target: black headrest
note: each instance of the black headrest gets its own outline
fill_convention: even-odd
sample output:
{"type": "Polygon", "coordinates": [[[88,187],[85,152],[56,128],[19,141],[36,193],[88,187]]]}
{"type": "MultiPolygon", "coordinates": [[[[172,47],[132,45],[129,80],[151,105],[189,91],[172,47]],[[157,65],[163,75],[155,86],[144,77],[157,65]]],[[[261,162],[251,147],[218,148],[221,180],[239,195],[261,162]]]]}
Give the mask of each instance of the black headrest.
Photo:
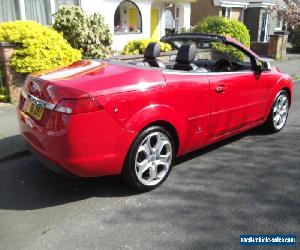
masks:
{"type": "Polygon", "coordinates": [[[152,42],[154,43],[149,43],[145,51],[144,56],[146,58],[155,58],[160,56],[160,43],[158,43],[152,42]]]}
{"type": "Polygon", "coordinates": [[[196,49],[195,45],[182,45],[179,49],[177,54],[176,61],[176,62],[183,63],[190,63],[195,60],[196,54],[196,49]]]}

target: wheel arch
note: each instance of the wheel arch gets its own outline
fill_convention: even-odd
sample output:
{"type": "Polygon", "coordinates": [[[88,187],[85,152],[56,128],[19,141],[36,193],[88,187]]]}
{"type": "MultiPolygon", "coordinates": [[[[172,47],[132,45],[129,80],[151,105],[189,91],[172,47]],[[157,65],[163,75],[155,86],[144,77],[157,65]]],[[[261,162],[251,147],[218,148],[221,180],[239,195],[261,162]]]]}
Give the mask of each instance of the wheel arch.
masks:
{"type": "Polygon", "coordinates": [[[135,114],[126,122],[125,127],[127,129],[133,131],[138,134],[145,129],[151,126],[156,126],[154,125],[160,126],[166,129],[173,135],[176,142],[176,153],[179,154],[183,150],[186,134],[186,127],[187,125],[184,118],[173,108],[169,106],[162,105],[158,105],[152,106],[151,105],[142,109],[135,114]]]}
{"type": "Polygon", "coordinates": [[[289,106],[290,108],[292,103],[293,89],[293,85],[292,81],[285,77],[281,77],[273,87],[274,88],[270,89],[270,94],[265,114],[265,118],[263,122],[266,120],[269,113],[272,107],[274,101],[279,92],[283,90],[287,91],[287,92],[289,96],[289,106]]]}
{"type": "Polygon", "coordinates": [[[171,135],[174,140],[175,145],[175,149],[176,155],[179,147],[180,141],[178,133],[176,129],[170,122],[163,120],[158,120],[149,124],[140,130],[142,131],[150,127],[154,126],[158,126],[162,127],[168,131],[171,135]]]}
{"type": "Polygon", "coordinates": [[[283,90],[287,92],[288,94],[289,104],[289,108],[291,105],[291,100],[292,102],[291,98],[291,94],[292,96],[290,88],[286,87],[284,87],[280,90],[283,90]]]}

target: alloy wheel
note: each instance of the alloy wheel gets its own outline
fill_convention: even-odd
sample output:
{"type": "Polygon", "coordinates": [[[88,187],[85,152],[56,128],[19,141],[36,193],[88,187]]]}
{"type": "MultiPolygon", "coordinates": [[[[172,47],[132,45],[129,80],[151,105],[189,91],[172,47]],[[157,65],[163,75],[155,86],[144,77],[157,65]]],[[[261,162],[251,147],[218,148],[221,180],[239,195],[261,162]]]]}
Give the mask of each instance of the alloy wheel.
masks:
{"type": "Polygon", "coordinates": [[[137,151],[135,159],[135,172],[138,179],[143,185],[148,186],[152,186],[156,185],[163,180],[168,173],[172,162],[172,146],[170,141],[167,136],[160,132],[153,132],[148,135],[145,138],[140,144],[137,151]]]}
{"type": "Polygon", "coordinates": [[[285,124],[287,117],[288,113],[289,103],[288,98],[285,96],[287,95],[279,95],[273,108],[273,121],[274,127],[278,130],[280,130],[285,124]]]}

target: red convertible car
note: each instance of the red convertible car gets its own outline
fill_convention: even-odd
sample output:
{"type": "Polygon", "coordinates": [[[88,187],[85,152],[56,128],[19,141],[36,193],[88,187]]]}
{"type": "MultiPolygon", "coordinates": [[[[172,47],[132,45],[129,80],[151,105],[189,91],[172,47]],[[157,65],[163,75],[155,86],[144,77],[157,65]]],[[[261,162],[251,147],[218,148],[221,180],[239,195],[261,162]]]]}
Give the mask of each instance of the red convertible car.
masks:
{"type": "Polygon", "coordinates": [[[293,84],[291,78],[276,68],[271,68],[269,63],[263,60],[250,50],[232,38],[218,35],[195,33],[186,33],[163,37],[162,41],[171,44],[175,52],[165,61],[159,60],[160,52],[160,43],[150,43],[146,50],[143,60],[129,63],[123,63],[106,60],[82,60],[62,69],[28,77],[22,91],[18,112],[21,132],[32,150],[48,165],[54,169],[84,177],[88,177],[121,174],[128,184],[137,189],[145,191],[155,188],[165,180],[170,172],[174,158],[259,125],[269,132],[278,132],[283,128],[286,122],[293,94],[293,84]]]}

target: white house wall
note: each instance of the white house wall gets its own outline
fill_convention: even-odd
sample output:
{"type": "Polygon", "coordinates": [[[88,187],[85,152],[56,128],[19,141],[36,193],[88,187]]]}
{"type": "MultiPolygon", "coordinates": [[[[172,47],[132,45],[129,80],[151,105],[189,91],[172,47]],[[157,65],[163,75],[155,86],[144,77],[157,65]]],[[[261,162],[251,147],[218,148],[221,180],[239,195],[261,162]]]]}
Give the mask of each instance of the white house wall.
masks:
{"type": "Polygon", "coordinates": [[[160,21],[161,19],[160,26],[160,37],[163,37],[165,34],[165,11],[163,8],[160,12],[160,21]]]}
{"type": "MultiPolygon", "coordinates": [[[[118,51],[122,50],[125,44],[129,41],[137,39],[145,39],[150,38],[151,14],[151,7],[159,9],[159,35],[162,37],[165,33],[165,11],[167,6],[171,3],[177,3],[180,7],[180,14],[179,27],[190,28],[191,3],[182,3],[178,0],[162,1],[164,0],[130,0],[137,5],[139,9],[141,14],[142,24],[142,32],[135,34],[131,33],[125,34],[118,34],[114,35],[113,40],[112,49],[118,51]]],[[[111,33],[114,34],[114,15],[116,10],[118,6],[123,0],[80,0],[80,5],[83,10],[87,15],[91,15],[96,12],[99,12],[105,19],[105,21],[109,26],[111,33]]],[[[20,8],[20,20],[26,20],[25,6],[26,2],[25,0],[16,0],[20,8]]],[[[49,13],[54,14],[56,10],[56,4],[55,0],[49,0],[50,6],[49,13]]]]}
{"type": "Polygon", "coordinates": [[[191,4],[189,3],[184,3],[183,6],[183,27],[188,28],[190,28],[191,24],[190,26],[191,8],[191,4]]]}
{"type": "Polygon", "coordinates": [[[179,8],[179,27],[182,28],[182,27],[186,28],[190,28],[190,24],[191,8],[191,4],[189,3],[178,3],[177,5],[179,8]]]}
{"type": "MultiPolygon", "coordinates": [[[[140,11],[142,20],[142,33],[136,34],[115,34],[113,40],[112,49],[115,50],[121,51],[126,43],[129,41],[137,39],[144,39],[150,37],[150,32],[151,8],[152,0],[135,0],[134,2],[138,7],[140,11]]],[[[114,35],[114,15],[115,11],[122,0],[104,0],[100,1],[90,0],[81,0],[81,6],[83,10],[87,15],[91,15],[95,12],[98,12],[104,16],[106,22],[109,26],[110,30],[114,35]]]]}

